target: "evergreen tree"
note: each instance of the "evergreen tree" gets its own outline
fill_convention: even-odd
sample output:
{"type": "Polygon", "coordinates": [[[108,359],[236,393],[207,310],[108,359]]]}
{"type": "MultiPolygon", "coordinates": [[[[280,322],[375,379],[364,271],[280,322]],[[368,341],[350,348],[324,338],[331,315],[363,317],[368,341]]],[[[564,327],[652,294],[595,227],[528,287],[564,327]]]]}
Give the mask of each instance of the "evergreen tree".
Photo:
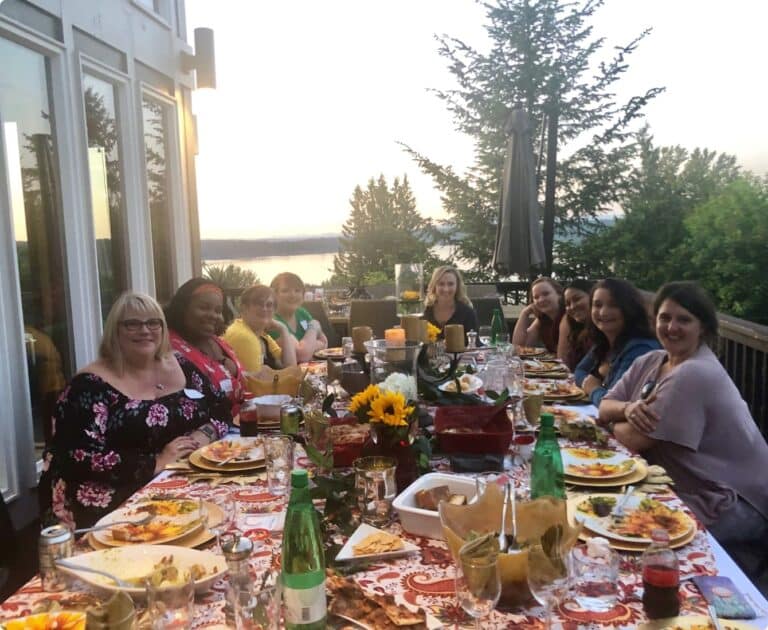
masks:
{"type": "Polygon", "coordinates": [[[356,187],[350,201],[351,209],[348,219],[343,225],[339,252],[334,259],[334,281],[358,287],[368,283],[374,276],[384,280],[393,280],[395,263],[426,262],[433,260],[430,250],[436,236],[431,221],[422,218],[416,209],[416,202],[406,176],[401,182],[397,177],[390,188],[381,174],[378,180],[370,179],[366,188],[356,187]]]}
{"type": "MultiPolygon", "coordinates": [[[[621,201],[630,162],[634,154],[633,126],[647,102],[663,90],[656,87],[621,104],[615,102],[614,84],[628,68],[626,59],[650,31],[645,31],[627,45],[619,47],[611,60],[597,64],[606,40],[594,36],[588,22],[603,1],[567,2],[563,0],[497,0],[486,5],[491,49],[486,55],[455,38],[441,37],[439,53],[446,58],[458,84],[458,89],[436,92],[454,115],[458,129],[476,139],[476,161],[465,177],[437,163],[409,147],[405,147],[443,193],[444,208],[451,228],[447,242],[461,259],[475,267],[468,275],[478,280],[490,274],[501,187],[501,179],[506,141],[503,126],[512,108],[523,107],[531,118],[534,138],[540,139],[546,116],[557,117],[557,150],[571,154],[557,164],[556,228],[588,232],[596,226],[595,217],[621,201]]],[[[540,153],[539,142],[535,142],[534,152],[540,153]]]]}

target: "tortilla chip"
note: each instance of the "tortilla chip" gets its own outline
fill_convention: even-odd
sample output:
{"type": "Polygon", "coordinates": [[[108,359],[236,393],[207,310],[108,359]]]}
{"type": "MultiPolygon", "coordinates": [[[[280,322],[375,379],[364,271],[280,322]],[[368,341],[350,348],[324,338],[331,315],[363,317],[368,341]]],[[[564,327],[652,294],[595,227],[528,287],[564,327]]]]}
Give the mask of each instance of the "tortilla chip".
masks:
{"type": "Polygon", "coordinates": [[[354,555],[367,555],[397,551],[404,547],[404,543],[399,537],[383,532],[377,532],[366,537],[361,541],[353,546],[353,551],[354,555]]]}

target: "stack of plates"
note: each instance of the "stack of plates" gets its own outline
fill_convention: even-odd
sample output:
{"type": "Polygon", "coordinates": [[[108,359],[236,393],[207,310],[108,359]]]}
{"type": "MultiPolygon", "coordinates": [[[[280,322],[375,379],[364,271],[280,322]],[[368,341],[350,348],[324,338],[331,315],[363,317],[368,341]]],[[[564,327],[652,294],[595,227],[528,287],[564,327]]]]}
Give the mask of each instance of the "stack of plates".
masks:
{"type": "Polygon", "coordinates": [[[261,438],[255,437],[228,437],[205,446],[190,454],[189,461],[194,467],[209,471],[222,472],[238,472],[263,468],[265,464],[263,444],[261,438]]]}
{"type": "Polygon", "coordinates": [[[571,498],[568,502],[569,519],[583,523],[584,527],[580,536],[583,540],[597,536],[605,537],[613,548],[628,551],[642,551],[651,544],[651,531],[658,528],[666,529],[670,537],[670,547],[675,548],[682,547],[692,541],[696,533],[696,524],[686,513],[678,509],[671,508],[664,503],[641,496],[634,495],[629,498],[623,510],[624,517],[616,522],[611,515],[598,516],[593,512],[591,500],[599,497],[615,501],[621,499],[623,495],[617,494],[590,494],[571,498]]]}
{"type": "Polygon", "coordinates": [[[646,464],[641,460],[611,449],[587,447],[566,447],[561,450],[566,484],[590,487],[609,487],[626,485],[640,481],[646,477],[648,472],[646,464]]]}

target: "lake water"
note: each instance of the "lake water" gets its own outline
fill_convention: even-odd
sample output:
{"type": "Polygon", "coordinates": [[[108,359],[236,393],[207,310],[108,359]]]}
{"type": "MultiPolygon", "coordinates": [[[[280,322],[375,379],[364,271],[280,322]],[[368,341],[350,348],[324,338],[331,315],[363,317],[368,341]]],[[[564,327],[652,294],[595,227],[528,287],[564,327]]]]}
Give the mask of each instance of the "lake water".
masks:
{"type": "Polygon", "coordinates": [[[246,259],[209,260],[205,261],[208,265],[225,266],[232,264],[254,272],[261,283],[268,285],[278,273],[289,271],[296,274],[307,284],[318,285],[331,277],[333,268],[334,253],[327,253],[323,254],[312,254],[265,257],[246,259]]]}

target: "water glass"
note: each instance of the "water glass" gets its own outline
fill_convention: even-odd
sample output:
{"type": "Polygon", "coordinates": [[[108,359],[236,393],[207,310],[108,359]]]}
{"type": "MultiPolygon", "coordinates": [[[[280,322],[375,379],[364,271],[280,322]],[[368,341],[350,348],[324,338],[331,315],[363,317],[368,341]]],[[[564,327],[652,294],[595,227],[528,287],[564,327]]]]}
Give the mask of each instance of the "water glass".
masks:
{"type": "Polygon", "coordinates": [[[569,586],[569,578],[567,557],[563,557],[561,549],[553,549],[546,553],[541,544],[534,544],[528,548],[527,580],[531,593],[538,602],[545,607],[546,621],[546,629],[551,629],[552,610],[566,596],[569,586]]]}
{"type": "Polygon", "coordinates": [[[354,463],[356,487],[359,493],[358,502],[363,522],[377,527],[388,524],[392,517],[392,503],[397,493],[395,473],[396,469],[396,460],[388,457],[373,456],[357,459],[354,463]]]}
{"type": "Polygon", "coordinates": [[[333,447],[329,419],[324,413],[321,408],[309,407],[304,409],[305,426],[307,433],[308,444],[318,452],[320,456],[330,461],[329,468],[332,467],[333,447]]]}
{"type": "Polygon", "coordinates": [[[582,609],[593,612],[606,612],[614,608],[618,600],[618,585],[619,557],[617,553],[609,548],[605,550],[606,557],[593,557],[589,556],[586,545],[580,545],[573,548],[570,554],[573,598],[582,609]]]}
{"type": "Polygon", "coordinates": [[[359,362],[353,359],[349,359],[342,364],[341,369],[340,383],[343,389],[352,397],[366,388],[370,382],[369,376],[359,362]]]}
{"type": "Polygon", "coordinates": [[[263,576],[247,585],[239,588],[234,592],[228,593],[228,597],[234,599],[235,625],[236,630],[278,630],[280,624],[282,591],[278,572],[269,570],[263,576]]]}
{"type": "Polygon", "coordinates": [[[353,340],[351,336],[344,336],[341,340],[341,344],[344,358],[347,359],[351,358],[354,350],[354,344],[353,340]]]}
{"type": "Polygon", "coordinates": [[[170,584],[165,583],[155,584],[151,577],[147,579],[146,584],[147,606],[153,630],[190,629],[194,618],[194,581],[189,573],[184,573],[182,577],[182,582],[170,584]]]}
{"type": "Polygon", "coordinates": [[[281,496],[289,493],[291,472],[293,468],[293,440],[287,435],[271,435],[264,438],[265,461],[268,486],[269,492],[274,495],[281,496]]]}
{"type": "Polygon", "coordinates": [[[217,548],[220,552],[220,537],[229,530],[235,521],[236,511],[236,503],[229,489],[220,486],[214,494],[200,499],[200,513],[205,527],[215,536],[217,548]],[[205,504],[206,502],[214,504],[218,508],[219,514],[210,514],[205,504]]]}
{"type": "Polygon", "coordinates": [[[480,343],[484,346],[489,346],[491,338],[492,333],[491,326],[484,326],[478,326],[478,336],[480,343]]]}
{"type": "Polygon", "coordinates": [[[492,551],[483,556],[470,556],[464,552],[468,545],[464,545],[460,550],[456,569],[455,586],[458,602],[465,612],[474,618],[476,630],[481,629],[480,620],[491,613],[498,603],[501,593],[501,583],[498,564],[498,554],[492,551]]]}

